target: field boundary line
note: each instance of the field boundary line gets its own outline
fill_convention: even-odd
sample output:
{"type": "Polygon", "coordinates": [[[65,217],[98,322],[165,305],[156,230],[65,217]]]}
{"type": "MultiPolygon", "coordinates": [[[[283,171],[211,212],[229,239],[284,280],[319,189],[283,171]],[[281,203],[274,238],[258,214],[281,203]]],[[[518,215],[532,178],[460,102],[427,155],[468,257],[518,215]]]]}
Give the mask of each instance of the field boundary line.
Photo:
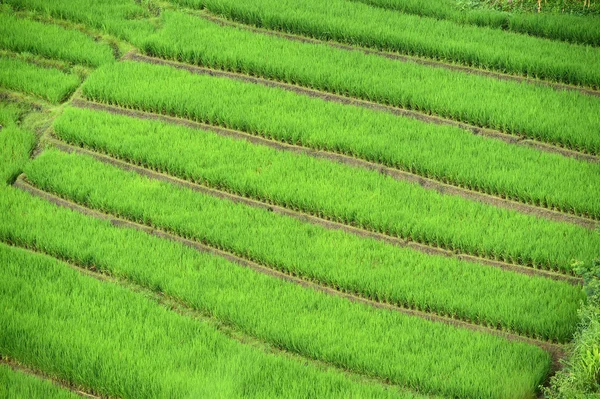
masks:
{"type": "Polygon", "coordinates": [[[387,235],[373,231],[319,217],[308,213],[293,210],[274,204],[212,188],[204,185],[198,184],[127,162],[102,153],[68,144],[54,138],[46,138],[47,143],[64,152],[71,153],[76,153],[89,156],[103,163],[111,165],[126,171],[134,172],[150,179],[163,182],[221,199],[269,211],[281,215],[293,218],[302,222],[320,226],[332,230],[340,230],[360,237],[373,239],[400,247],[409,248],[431,255],[444,256],[498,268],[509,271],[532,276],[548,278],[569,283],[573,285],[583,285],[582,279],[571,275],[564,274],[549,270],[541,269],[479,257],[463,253],[454,252],[446,249],[397,237],[387,235]]]}
{"type": "Polygon", "coordinates": [[[392,311],[434,322],[438,322],[455,327],[492,335],[512,341],[521,342],[536,346],[548,352],[552,357],[553,369],[557,370],[560,366],[560,360],[566,356],[566,345],[542,340],[511,332],[436,314],[413,309],[406,308],[389,303],[380,302],[352,293],[340,291],[329,286],[300,278],[257,263],[227,251],[219,249],[197,241],[188,239],[170,232],[92,209],[38,188],[28,182],[21,174],[16,181],[14,187],[61,207],[75,211],[85,215],[108,221],[114,226],[142,231],[150,235],[182,244],[197,251],[217,256],[243,267],[248,268],[256,272],[302,286],[302,287],[345,299],[351,302],[366,305],[374,308],[392,311]]]}
{"type": "Polygon", "coordinates": [[[184,63],[168,59],[159,58],[142,54],[132,51],[123,56],[120,60],[128,60],[158,65],[164,65],[187,71],[194,74],[227,78],[249,83],[257,84],[268,87],[281,89],[310,97],[317,98],[330,102],[344,104],[377,111],[390,113],[394,115],[418,120],[422,122],[455,127],[465,130],[473,134],[503,141],[509,144],[532,146],[541,151],[558,154],[567,157],[589,162],[600,162],[600,157],[544,142],[487,128],[469,124],[461,121],[428,114],[417,111],[390,105],[381,104],[355,97],[346,96],[287,83],[277,80],[268,79],[225,70],[221,70],[184,63]]]}
{"type": "MultiPolygon", "coordinates": [[[[374,55],[389,59],[406,63],[410,62],[420,65],[433,67],[487,77],[507,81],[524,82],[535,85],[550,87],[557,90],[575,91],[587,95],[600,97],[600,90],[595,90],[588,87],[529,77],[518,74],[509,74],[468,65],[437,60],[433,58],[407,55],[402,53],[375,49],[364,46],[347,44],[339,41],[318,39],[313,37],[260,27],[236,21],[212,12],[205,7],[200,11],[187,9],[187,14],[204,19],[222,26],[234,27],[254,33],[277,37],[297,42],[326,45],[338,49],[361,52],[368,55],[374,55]]],[[[517,32],[516,33],[527,36],[529,35],[517,32]]]]}
{"type": "MultiPolygon", "coordinates": [[[[168,295],[161,291],[156,291],[127,279],[115,276],[107,272],[98,270],[82,265],[75,261],[54,256],[36,247],[23,246],[0,240],[5,245],[62,262],[70,268],[81,274],[95,279],[99,281],[117,285],[136,294],[141,294],[155,303],[181,316],[207,323],[227,337],[245,346],[252,347],[268,355],[273,355],[287,358],[295,361],[308,362],[320,370],[333,369],[360,383],[372,383],[394,388],[402,392],[411,393],[417,393],[408,387],[394,383],[385,378],[375,376],[342,367],[326,361],[312,358],[276,345],[238,329],[235,324],[219,319],[214,316],[185,304],[181,299],[168,295]]],[[[87,215],[112,221],[111,216],[102,214],[88,208],[83,208],[81,211],[70,206],[64,206],[87,215]],[[93,216],[96,212],[97,216],[93,216]]],[[[563,347],[559,346],[558,353],[564,358],[566,354],[563,347]]],[[[438,399],[434,394],[418,393],[423,396],[438,399]]],[[[118,399],[111,397],[102,397],[90,396],[90,398],[105,399],[118,399]]],[[[30,190],[17,187],[35,196],[30,190]]],[[[63,206],[49,199],[43,198],[59,206],[63,206]]],[[[562,368],[562,363],[556,362],[557,367],[562,368]]],[[[558,370],[553,367],[549,375],[558,370]]],[[[57,197],[61,201],[70,202],[57,197]]],[[[41,193],[48,194],[40,189],[41,193]]],[[[125,228],[122,224],[117,226],[125,228]]],[[[2,360],[0,355],[0,364],[2,360]]]]}
{"type": "Polygon", "coordinates": [[[84,398],[95,399],[110,398],[106,396],[98,396],[92,393],[88,390],[84,390],[84,387],[80,386],[76,386],[65,380],[50,375],[42,371],[26,365],[18,361],[0,353],[0,364],[10,367],[13,371],[22,373],[43,380],[51,382],[54,385],[69,391],[74,394],[84,398]]]}
{"type": "Polygon", "coordinates": [[[305,146],[291,144],[240,131],[193,121],[188,119],[115,106],[82,99],[74,99],[70,104],[76,108],[96,110],[141,119],[154,120],[214,133],[220,136],[243,140],[253,144],[266,146],[277,150],[306,155],[347,165],[352,167],[375,171],[401,181],[417,184],[426,189],[436,191],[442,194],[458,196],[469,200],[483,203],[554,221],[574,224],[592,230],[600,226],[599,221],[574,214],[512,200],[451,184],[393,167],[340,153],[324,150],[320,150],[305,146]]]}

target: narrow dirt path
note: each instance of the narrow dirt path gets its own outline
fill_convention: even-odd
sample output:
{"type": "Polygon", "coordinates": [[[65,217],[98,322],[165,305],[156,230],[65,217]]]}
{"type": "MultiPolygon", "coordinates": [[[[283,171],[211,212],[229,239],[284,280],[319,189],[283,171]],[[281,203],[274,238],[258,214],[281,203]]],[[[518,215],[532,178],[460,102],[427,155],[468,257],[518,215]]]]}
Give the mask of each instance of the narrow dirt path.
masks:
{"type": "Polygon", "coordinates": [[[196,250],[218,256],[241,266],[249,268],[257,272],[287,281],[311,289],[376,308],[399,312],[411,316],[417,317],[434,322],[439,322],[459,328],[463,328],[502,337],[508,340],[522,342],[540,347],[551,355],[553,363],[553,371],[561,368],[560,360],[566,356],[566,350],[564,345],[548,342],[506,331],[422,311],[400,307],[392,304],[379,302],[351,293],[344,292],[269,268],[233,254],[195,241],[189,240],[163,230],[154,228],[94,210],[39,189],[27,182],[22,175],[16,181],[14,186],[37,197],[41,198],[58,206],[70,209],[91,217],[110,221],[114,226],[138,230],[154,236],[180,243],[196,250]]]}
{"type": "Polygon", "coordinates": [[[70,153],[77,153],[89,156],[101,162],[115,166],[126,171],[131,171],[151,179],[164,182],[218,198],[266,210],[278,214],[294,218],[305,223],[309,223],[333,230],[339,230],[362,237],[375,239],[395,246],[411,248],[430,255],[453,257],[457,259],[499,268],[509,271],[532,276],[542,277],[577,285],[584,284],[580,278],[551,271],[540,269],[483,258],[467,254],[457,253],[441,248],[428,245],[363,229],[353,226],[328,220],[305,213],[288,209],[277,205],[266,203],[250,198],[244,197],[197,184],[162,173],[154,171],[99,153],[64,143],[53,138],[48,138],[47,142],[62,151],[70,153]]]}
{"type": "Polygon", "coordinates": [[[15,360],[0,354],[0,364],[6,365],[16,372],[18,372],[30,375],[39,379],[46,380],[61,388],[65,389],[81,397],[91,399],[109,398],[105,396],[98,396],[90,392],[92,391],[80,386],[76,386],[65,380],[53,377],[39,370],[34,369],[23,364],[15,360]]]}
{"type": "Polygon", "coordinates": [[[556,90],[562,90],[575,91],[587,95],[600,97],[600,91],[584,87],[510,74],[502,73],[464,65],[439,61],[423,57],[403,55],[399,53],[377,50],[370,48],[359,46],[354,46],[333,41],[326,41],[309,37],[256,27],[227,19],[216,15],[205,9],[203,13],[193,12],[193,15],[223,26],[234,27],[255,33],[278,37],[297,42],[316,44],[324,44],[334,48],[350,51],[358,51],[366,54],[375,55],[402,62],[410,62],[422,65],[494,78],[500,80],[523,82],[537,85],[550,87],[556,90]]]}
{"type": "Polygon", "coordinates": [[[579,152],[555,145],[497,131],[472,125],[458,121],[430,115],[416,111],[380,104],[357,98],[344,96],[320,91],[277,81],[231,72],[186,64],[178,62],[152,57],[131,52],[125,55],[122,59],[161,65],[167,65],[196,74],[223,77],[270,87],[278,88],[327,101],[350,105],[416,119],[424,122],[457,127],[475,134],[504,141],[510,144],[522,145],[536,148],[541,151],[557,154],[589,162],[600,162],[600,158],[594,155],[579,152]]]}
{"type": "Polygon", "coordinates": [[[267,146],[279,150],[304,154],[317,158],[325,159],[354,167],[377,171],[382,174],[387,175],[397,180],[418,184],[427,189],[434,190],[443,194],[458,196],[470,200],[480,202],[555,221],[575,224],[588,229],[595,229],[600,225],[598,221],[580,216],[524,203],[444,183],[409,172],[342,154],[289,144],[234,130],[204,124],[180,118],[127,109],[80,99],[74,99],[71,104],[75,107],[100,111],[142,119],[158,120],[164,122],[212,132],[224,137],[229,137],[246,141],[259,145],[267,146]]]}

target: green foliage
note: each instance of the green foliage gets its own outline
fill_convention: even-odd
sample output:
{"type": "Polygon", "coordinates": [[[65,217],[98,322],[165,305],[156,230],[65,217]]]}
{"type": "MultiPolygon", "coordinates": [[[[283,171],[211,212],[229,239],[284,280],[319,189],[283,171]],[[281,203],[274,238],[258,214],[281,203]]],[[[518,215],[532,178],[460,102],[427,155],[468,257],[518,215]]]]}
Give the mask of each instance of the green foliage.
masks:
{"type": "Polygon", "coordinates": [[[240,22],[266,28],[340,42],[469,65],[481,68],[574,84],[596,87],[600,87],[600,49],[596,48],[553,41],[499,30],[456,23],[451,21],[405,14],[389,10],[374,8],[365,4],[344,0],[330,0],[326,2],[319,0],[171,0],[176,3],[187,6],[207,9],[212,12],[240,22]]]}
{"type": "MultiPolygon", "coordinates": [[[[142,296],[118,286],[82,275],[65,264],[50,258],[0,244],[0,330],[0,352],[23,363],[91,389],[103,396],[134,398],[235,397],[262,398],[287,397],[343,398],[354,397],[411,397],[371,384],[360,384],[335,371],[322,371],[313,366],[281,356],[268,355],[256,348],[236,342],[217,330],[212,324],[182,316],[142,296]]],[[[26,195],[2,187],[0,198],[4,203],[5,197],[27,199],[26,195]]],[[[544,354],[531,354],[542,360],[544,354]]],[[[147,256],[143,255],[138,259],[143,263],[147,256]]],[[[128,243],[116,242],[123,248],[128,243]]],[[[514,349],[528,347],[515,345],[514,349]]]]}
{"type": "Polygon", "coordinates": [[[67,99],[77,88],[81,82],[79,76],[65,73],[56,69],[44,68],[15,59],[0,57],[0,87],[35,95],[43,98],[53,103],[59,103],[67,99]]]}
{"type": "Polygon", "coordinates": [[[565,368],[557,373],[552,379],[550,387],[544,390],[545,396],[549,399],[589,399],[598,398],[600,394],[600,260],[595,260],[592,267],[579,267],[578,272],[582,274],[585,280],[586,290],[589,297],[588,302],[579,312],[581,321],[578,330],[573,339],[571,356],[565,363],[565,368]]]}
{"type": "MultiPolygon", "coordinates": [[[[27,169],[27,176],[35,185],[88,206],[156,227],[224,249],[273,268],[374,299],[508,329],[530,335],[564,341],[570,338],[577,322],[576,312],[583,295],[580,289],[563,283],[511,273],[481,265],[440,257],[432,257],[410,249],[403,249],[377,241],[302,223],[264,210],[236,204],[130,174],[82,156],[68,156],[59,152],[46,152],[27,169]],[[93,188],[90,182],[104,182],[103,187],[93,188]],[[89,176],[89,183],[80,180],[81,175],[89,176]]],[[[165,134],[178,134],[175,130],[164,129],[165,134]]],[[[163,169],[154,161],[150,166],[163,169]]],[[[243,173],[239,176],[250,176],[252,172],[243,173]]],[[[244,150],[239,145],[231,150],[244,150]]],[[[135,145],[145,145],[139,139],[135,145]]],[[[206,145],[212,149],[210,142],[206,141],[206,145]]],[[[191,169],[189,175],[196,175],[191,169]]]]}
{"type": "Polygon", "coordinates": [[[49,381],[34,377],[23,372],[17,371],[6,365],[0,364],[0,397],[7,399],[78,399],[79,396],[55,385],[49,381]]]}
{"type": "MultiPolygon", "coordinates": [[[[531,6],[535,6],[537,11],[537,1],[489,1],[469,0],[465,1],[449,0],[424,1],[416,0],[355,0],[369,5],[416,15],[453,21],[459,23],[503,29],[537,36],[583,44],[600,45],[600,19],[593,17],[585,17],[577,15],[560,15],[516,12],[512,13],[506,11],[520,11],[519,7],[524,5],[523,10],[532,11],[531,6]]],[[[582,1],[576,2],[554,1],[564,8],[564,3],[577,3],[576,7],[567,8],[567,12],[574,9],[580,12],[588,10],[581,7],[582,1]]],[[[542,10],[546,12],[551,6],[544,0],[542,10]]]]}
{"type": "MultiPolygon", "coordinates": [[[[405,63],[365,54],[332,48],[328,46],[294,42],[289,40],[218,25],[202,19],[179,13],[164,12],[164,28],[155,35],[145,37],[138,45],[151,55],[268,78],[409,109],[500,130],[504,132],[557,144],[577,150],[600,154],[600,103],[597,98],[572,92],[558,91],[551,88],[494,79],[410,63],[405,63]]],[[[144,73],[161,74],[139,65],[139,72],[134,76],[123,71],[121,82],[111,82],[111,88],[129,84],[128,79],[148,80],[144,73]]],[[[120,71],[134,66],[116,66],[110,70],[116,75],[120,71]]],[[[108,70],[95,75],[109,74],[108,70]]],[[[166,71],[162,76],[170,76],[166,71]]]]}
{"type": "Polygon", "coordinates": [[[96,42],[91,38],[80,32],[66,29],[53,25],[49,25],[25,19],[20,19],[8,14],[0,14],[0,48],[6,49],[17,52],[27,52],[51,58],[92,66],[97,66],[114,60],[112,50],[108,45],[96,42]]]}

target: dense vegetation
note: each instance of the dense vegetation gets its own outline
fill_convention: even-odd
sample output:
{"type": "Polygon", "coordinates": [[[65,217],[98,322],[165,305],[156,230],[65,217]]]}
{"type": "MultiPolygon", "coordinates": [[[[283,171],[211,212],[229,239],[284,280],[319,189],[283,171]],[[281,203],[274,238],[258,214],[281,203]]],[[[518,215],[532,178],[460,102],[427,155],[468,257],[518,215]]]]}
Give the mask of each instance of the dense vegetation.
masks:
{"type": "MultiPolygon", "coordinates": [[[[507,133],[539,140],[594,154],[600,154],[600,102],[596,98],[573,92],[557,91],[551,88],[501,80],[433,67],[395,61],[354,51],[339,50],[328,46],[295,42],[271,36],[218,25],[200,18],[179,13],[164,12],[164,29],[140,40],[140,46],[149,54],[213,68],[250,74],[409,109],[499,130],[507,133]]],[[[108,95],[113,87],[120,87],[131,78],[132,72],[121,78],[116,76],[104,90],[108,95]]],[[[141,80],[147,79],[140,66],[134,77],[141,80]]],[[[116,66],[112,71],[124,70],[125,66],[116,66]]],[[[163,71],[163,76],[177,76],[173,71],[170,75],[163,71]]]]}
{"type": "MultiPolygon", "coordinates": [[[[490,27],[514,31],[542,37],[592,45],[600,45],[600,18],[573,14],[568,16],[564,14],[519,12],[524,9],[538,8],[538,1],[506,1],[502,0],[482,1],[439,0],[433,1],[407,0],[354,0],[370,5],[412,14],[454,21],[459,23],[490,27]]],[[[583,1],[554,1],[554,5],[545,0],[540,8],[544,11],[555,9],[566,11],[585,12],[590,9],[582,6],[583,1]]],[[[600,10],[596,7],[596,13],[600,10]]]]}

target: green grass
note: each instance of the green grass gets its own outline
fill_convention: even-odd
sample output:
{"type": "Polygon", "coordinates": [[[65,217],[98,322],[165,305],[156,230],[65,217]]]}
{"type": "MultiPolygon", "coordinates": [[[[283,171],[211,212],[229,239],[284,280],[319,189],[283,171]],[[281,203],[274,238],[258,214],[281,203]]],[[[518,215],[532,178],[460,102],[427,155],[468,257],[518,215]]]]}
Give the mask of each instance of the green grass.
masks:
{"type": "Polygon", "coordinates": [[[83,156],[52,151],[44,153],[27,171],[27,176],[35,185],[88,206],[156,227],[224,249],[267,266],[349,292],[355,292],[373,299],[520,332],[524,334],[563,341],[569,340],[577,324],[576,311],[584,295],[580,289],[562,282],[530,277],[472,263],[428,255],[345,233],[307,224],[263,210],[233,203],[131,174],[83,156]],[[102,187],[92,188],[90,182],[105,182],[102,187]],[[78,178],[83,175],[90,176],[89,183],[78,178]]]}
{"type": "MultiPolygon", "coordinates": [[[[179,175],[230,191],[370,229],[464,252],[525,264],[568,271],[573,260],[591,261],[598,253],[600,236],[581,227],[548,221],[456,197],[445,196],[402,181],[396,181],[372,171],[366,171],[328,162],[267,149],[248,149],[252,155],[247,156],[218,147],[211,152],[201,150],[206,156],[173,167],[174,162],[184,156],[170,144],[163,147],[169,162],[161,167],[179,175]]],[[[90,78],[84,87],[86,95],[99,99],[108,99],[113,103],[192,118],[198,114],[191,100],[199,89],[184,71],[182,81],[161,82],[159,74],[148,75],[149,85],[135,80],[136,74],[116,76],[107,74],[97,79],[90,78]],[[173,96],[164,96],[169,90],[173,90],[173,96]],[[118,87],[116,81],[127,82],[118,87]]],[[[152,71],[151,66],[125,65],[131,71],[152,71]]],[[[209,112],[207,119],[219,119],[209,112]]],[[[154,71],[172,73],[168,68],[154,71]]],[[[185,151],[188,143],[179,146],[185,151]]],[[[146,158],[137,157],[136,162],[146,158]]]]}
{"type": "Polygon", "coordinates": [[[50,381],[41,379],[23,372],[14,370],[10,366],[0,364],[0,397],[7,399],[77,399],[81,397],[65,389],[55,385],[50,381]]]}
{"type": "Polygon", "coordinates": [[[460,24],[451,21],[405,14],[371,7],[365,4],[344,0],[331,0],[327,2],[312,0],[299,2],[294,0],[171,0],[175,3],[196,8],[205,8],[216,14],[244,23],[322,39],[459,63],[487,69],[575,84],[596,87],[600,87],[600,49],[585,46],[553,41],[495,29],[460,24]]]}
{"type": "Polygon", "coordinates": [[[18,52],[26,52],[50,58],[91,66],[98,66],[113,61],[114,57],[112,50],[107,44],[96,42],[90,37],[78,31],[68,30],[55,25],[50,25],[25,19],[16,18],[14,15],[0,14],[0,48],[18,52]]]}
{"type": "Polygon", "coordinates": [[[59,103],[63,101],[77,89],[81,82],[79,76],[72,74],[68,74],[56,69],[44,68],[15,59],[0,57],[0,86],[9,89],[41,97],[53,103],[59,103]]]}
{"type": "Polygon", "coordinates": [[[84,95],[97,100],[157,112],[165,112],[216,125],[225,126],[276,140],[322,150],[337,152],[407,171],[455,185],[506,198],[600,219],[600,186],[592,183],[600,177],[600,164],[584,162],[475,135],[458,128],[427,123],[386,113],[333,103],[277,89],[215,77],[194,75],[164,67],[130,64],[126,64],[91,77],[84,87],[84,95]]]}
{"type": "Polygon", "coordinates": [[[386,378],[394,383],[414,387],[421,391],[475,398],[506,398],[527,397],[544,377],[548,366],[548,355],[538,348],[521,343],[514,343],[483,333],[477,333],[351,302],[258,273],[213,256],[133,230],[116,228],[105,221],[94,220],[73,212],[55,208],[38,200],[24,200],[25,194],[13,191],[3,202],[3,209],[9,217],[2,231],[3,240],[37,248],[61,258],[77,262],[126,279],[172,297],[177,297],[184,303],[214,317],[241,331],[281,348],[365,374],[386,378]],[[444,353],[443,361],[430,353],[444,353]],[[450,381],[445,377],[450,373],[454,375],[450,381]]]}
{"type": "Polygon", "coordinates": [[[288,358],[266,354],[259,349],[240,344],[220,332],[211,324],[179,315],[142,296],[115,285],[84,276],[61,262],[0,244],[0,304],[3,310],[0,314],[0,352],[23,363],[106,396],[128,398],[236,397],[258,398],[279,397],[410,397],[379,386],[354,382],[338,372],[324,371],[288,358]]]}
{"type": "MultiPolygon", "coordinates": [[[[467,24],[479,26],[487,26],[547,38],[591,45],[600,45],[600,19],[594,16],[587,16],[563,14],[559,15],[543,13],[516,12],[512,13],[485,6],[469,7],[475,1],[439,0],[434,1],[404,0],[353,0],[373,6],[422,16],[448,20],[462,24],[467,24]]],[[[523,4],[523,1],[506,2],[501,0],[500,3],[507,5],[523,4]]],[[[581,6],[582,1],[572,2],[577,4],[579,10],[584,10],[581,6]]],[[[548,1],[543,1],[542,11],[546,9],[548,1]]],[[[564,7],[564,0],[557,3],[557,7],[564,7]]],[[[531,1],[530,4],[537,6],[537,1],[531,1]]]]}
{"type": "MultiPolygon", "coordinates": [[[[146,36],[138,45],[148,54],[204,66],[255,75],[317,89],[437,115],[447,118],[500,130],[507,133],[557,144],[577,150],[600,155],[600,101],[596,98],[573,92],[557,91],[551,88],[496,79],[410,63],[404,63],[358,52],[335,49],[325,45],[306,44],[229,27],[223,27],[199,18],[179,13],[163,12],[164,28],[155,35],[146,36]]],[[[165,69],[155,68],[118,65],[95,75],[95,79],[109,80],[106,75],[123,75],[113,77],[106,95],[116,93],[135,82],[158,78],[165,79],[185,76],[183,72],[169,72],[165,69]]],[[[195,93],[194,99],[201,98],[201,93],[195,93]]]]}

